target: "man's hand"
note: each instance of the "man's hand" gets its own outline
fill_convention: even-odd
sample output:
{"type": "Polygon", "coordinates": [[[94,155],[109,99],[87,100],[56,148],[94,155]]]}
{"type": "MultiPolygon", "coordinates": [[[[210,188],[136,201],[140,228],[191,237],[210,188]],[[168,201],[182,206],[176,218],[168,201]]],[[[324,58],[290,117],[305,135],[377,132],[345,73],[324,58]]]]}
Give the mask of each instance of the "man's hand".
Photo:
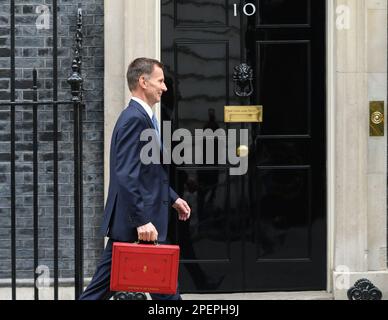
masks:
{"type": "Polygon", "coordinates": [[[138,236],[138,240],[147,241],[157,241],[158,235],[158,233],[154,225],[151,222],[147,224],[142,226],[137,227],[138,236]]]}
{"type": "Polygon", "coordinates": [[[178,198],[172,207],[177,210],[179,220],[184,221],[188,220],[190,218],[191,210],[189,206],[186,201],[180,198],[178,198]]]}

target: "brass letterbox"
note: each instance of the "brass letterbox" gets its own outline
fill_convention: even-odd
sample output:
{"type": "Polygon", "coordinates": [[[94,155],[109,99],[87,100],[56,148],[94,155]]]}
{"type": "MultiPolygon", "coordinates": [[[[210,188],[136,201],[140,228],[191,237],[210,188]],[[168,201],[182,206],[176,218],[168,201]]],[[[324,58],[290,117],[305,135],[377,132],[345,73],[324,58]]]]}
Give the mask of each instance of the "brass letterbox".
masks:
{"type": "Polygon", "coordinates": [[[225,106],[224,113],[224,121],[227,123],[258,123],[263,122],[263,107],[258,105],[256,106],[225,106]]]}

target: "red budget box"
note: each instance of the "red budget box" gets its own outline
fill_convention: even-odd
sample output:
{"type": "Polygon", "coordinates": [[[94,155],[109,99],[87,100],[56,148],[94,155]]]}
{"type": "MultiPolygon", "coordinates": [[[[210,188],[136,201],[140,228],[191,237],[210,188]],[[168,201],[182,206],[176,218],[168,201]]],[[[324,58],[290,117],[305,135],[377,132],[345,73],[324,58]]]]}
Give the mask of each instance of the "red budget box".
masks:
{"type": "Polygon", "coordinates": [[[180,248],[176,245],[156,245],[129,243],[114,242],[112,250],[112,261],[110,287],[111,291],[143,292],[167,294],[175,294],[177,289],[177,285],[179,262],[179,256],[180,248]]]}

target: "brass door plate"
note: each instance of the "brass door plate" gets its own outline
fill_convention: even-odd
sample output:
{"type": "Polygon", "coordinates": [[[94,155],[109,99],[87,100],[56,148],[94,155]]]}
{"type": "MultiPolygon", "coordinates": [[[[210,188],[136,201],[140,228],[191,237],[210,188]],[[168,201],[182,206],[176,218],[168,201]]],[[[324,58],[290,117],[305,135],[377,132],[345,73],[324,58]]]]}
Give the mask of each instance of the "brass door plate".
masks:
{"type": "Polygon", "coordinates": [[[384,136],[384,101],[371,101],[370,104],[370,136],[384,136]]]}
{"type": "Polygon", "coordinates": [[[263,107],[258,105],[256,106],[225,106],[224,111],[224,121],[227,123],[258,123],[263,122],[263,107]]]}

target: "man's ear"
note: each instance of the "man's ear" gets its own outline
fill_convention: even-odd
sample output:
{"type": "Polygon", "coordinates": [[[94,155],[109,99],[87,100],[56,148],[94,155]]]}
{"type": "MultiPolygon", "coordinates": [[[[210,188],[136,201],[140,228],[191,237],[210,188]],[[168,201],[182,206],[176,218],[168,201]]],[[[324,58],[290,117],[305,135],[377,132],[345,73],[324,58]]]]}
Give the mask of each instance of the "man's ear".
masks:
{"type": "Polygon", "coordinates": [[[144,89],[146,88],[146,80],[144,75],[142,75],[141,77],[140,75],[139,82],[139,86],[144,89]]]}

